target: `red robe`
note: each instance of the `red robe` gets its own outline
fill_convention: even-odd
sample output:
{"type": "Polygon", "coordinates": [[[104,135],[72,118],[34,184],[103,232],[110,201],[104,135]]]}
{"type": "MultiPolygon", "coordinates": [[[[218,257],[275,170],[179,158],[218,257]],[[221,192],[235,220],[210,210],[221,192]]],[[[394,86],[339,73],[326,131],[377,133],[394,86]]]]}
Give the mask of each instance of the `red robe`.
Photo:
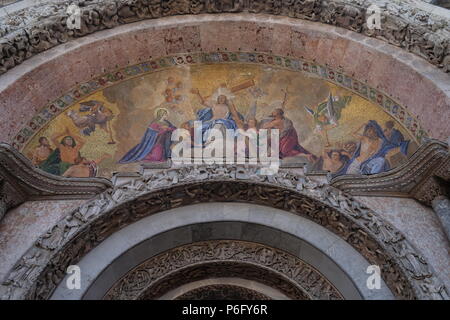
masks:
{"type": "Polygon", "coordinates": [[[291,127],[282,132],[279,142],[280,154],[280,158],[290,157],[295,156],[301,154],[312,154],[300,145],[298,139],[298,135],[294,127],[291,127]]]}

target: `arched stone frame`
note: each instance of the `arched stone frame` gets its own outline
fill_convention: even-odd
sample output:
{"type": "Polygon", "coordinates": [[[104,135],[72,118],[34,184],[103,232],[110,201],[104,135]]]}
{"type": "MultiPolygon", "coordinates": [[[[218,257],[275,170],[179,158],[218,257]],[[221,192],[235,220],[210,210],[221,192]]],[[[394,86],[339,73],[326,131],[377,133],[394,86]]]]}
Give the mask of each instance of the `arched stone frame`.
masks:
{"type": "MultiPolygon", "coordinates": [[[[259,285],[257,290],[253,289],[254,282],[239,279],[238,283],[234,284],[232,280],[227,282],[228,278],[219,278],[217,279],[209,279],[212,280],[211,284],[206,284],[203,282],[211,282],[208,280],[200,281],[193,284],[199,284],[199,286],[193,287],[183,287],[184,291],[174,293],[174,295],[162,297],[161,300],[181,300],[185,299],[190,300],[210,300],[211,295],[210,292],[216,289],[221,290],[221,288],[229,286],[241,291],[238,297],[234,296],[231,300],[288,300],[288,297],[280,294],[274,294],[271,289],[269,292],[265,292],[263,287],[259,285]],[[225,284],[221,282],[225,280],[225,284]],[[232,282],[232,284],[228,283],[232,282]]],[[[225,300],[231,296],[230,294],[224,294],[219,300],[225,300]]]]}
{"type": "Polygon", "coordinates": [[[297,2],[277,2],[261,0],[233,0],[225,3],[218,1],[189,1],[176,2],[154,1],[150,3],[139,0],[106,1],[100,0],[93,3],[86,1],[74,2],[66,0],[47,0],[37,6],[29,0],[10,5],[5,13],[0,13],[0,20],[5,26],[0,29],[0,35],[4,37],[4,52],[1,58],[0,73],[5,71],[21,63],[32,55],[72,39],[101,30],[132,22],[171,16],[246,12],[260,14],[268,14],[320,22],[325,24],[338,26],[368,36],[377,38],[405,49],[448,71],[448,62],[447,38],[444,32],[446,26],[445,19],[449,16],[445,10],[420,1],[406,2],[398,2],[390,6],[380,2],[347,0],[312,0],[297,2]],[[367,20],[374,13],[370,8],[374,3],[382,13],[381,18],[384,28],[371,28],[367,20]],[[69,27],[69,15],[74,16],[66,8],[72,4],[78,4],[81,17],[78,28],[69,27]],[[17,17],[17,13],[28,17],[27,21],[17,17]],[[50,16],[46,13],[51,10],[54,13],[50,16]],[[12,50],[16,44],[18,50],[12,50]],[[22,22],[17,24],[18,18],[22,22]],[[430,35],[430,31],[437,34],[430,35]],[[5,15],[11,20],[5,19],[5,15]]]}
{"type": "MultiPolygon", "coordinates": [[[[202,203],[173,209],[148,216],[114,233],[86,255],[77,264],[83,272],[80,290],[66,290],[65,280],[61,281],[51,299],[101,299],[113,283],[122,281],[140,265],[147,265],[147,261],[174,249],[194,243],[227,239],[233,241],[243,241],[262,245],[285,252],[302,261],[300,265],[306,265],[317,270],[323,277],[325,281],[330,283],[347,299],[386,299],[394,297],[383,282],[381,290],[369,290],[366,286],[368,262],[348,244],[343,240],[324,228],[307,219],[280,209],[246,203],[202,203]]],[[[299,267],[292,264],[292,260],[283,259],[283,263],[277,263],[275,269],[281,268],[281,272],[286,272],[286,268],[295,275],[295,271],[299,267]]],[[[312,294],[314,298],[324,299],[320,291],[312,294]]],[[[202,263],[202,258],[196,256],[195,264],[202,263]]],[[[204,261],[209,264],[211,256],[204,261]]],[[[300,276],[296,281],[303,281],[300,276]]],[[[127,295],[121,298],[132,298],[127,295]]]]}
{"type": "Polygon", "coordinates": [[[3,298],[47,299],[64,276],[67,266],[78,262],[84,255],[117,230],[144,217],[164,210],[201,202],[233,201],[260,204],[286,210],[310,219],[332,231],[351,245],[372,264],[379,265],[385,282],[397,298],[412,299],[448,299],[447,289],[433,273],[425,260],[400,232],[387,222],[381,219],[372,211],[338,190],[303,176],[281,171],[271,176],[260,176],[255,168],[247,168],[238,166],[212,167],[195,167],[171,169],[138,178],[101,194],[67,216],[44,235],[27,252],[11,271],[0,289],[3,298]]]}
{"type": "MultiPolygon", "coordinates": [[[[0,104],[5,112],[1,139],[20,148],[43,119],[31,119],[40,111],[79,84],[85,83],[108,72],[113,72],[121,67],[129,66],[152,59],[189,52],[238,51],[256,52],[291,57],[325,65],[372,87],[399,102],[429,132],[429,136],[439,139],[446,139],[449,133],[443,121],[444,117],[436,117],[449,112],[448,80],[449,76],[435,69],[420,59],[380,40],[368,38],[337,27],[326,26],[319,23],[267,15],[238,14],[186,16],[143,21],[88,35],[64,45],[53,48],[29,60],[1,77],[0,94],[0,104]],[[25,96],[18,93],[33,87],[33,93],[25,96]],[[260,32],[268,32],[269,36],[256,41],[260,32]],[[355,64],[355,56],[363,57],[355,64]],[[134,48],[130,52],[124,48],[134,48]],[[240,37],[232,36],[238,32],[240,37]],[[179,44],[177,39],[183,39],[179,44]]],[[[60,107],[55,105],[55,113],[60,113],[60,107]]]]}
{"type": "Polygon", "coordinates": [[[211,285],[232,285],[243,287],[255,291],[263,296],[262,299],[264,299],[264,296],[272,300],[289,300],[289,298],[279,291],[259,283],[252,281],[244,279],[226,278],[209,278],[204,280],[191,282],[191,283],[179,287],[166,293],[165,295],[161,296],[159,300],[179,300],[179,298],[190,292],[197,289],[204,288],[211,285]]]}
{"type": "MultiPolygon", "coordinates": [[[[437,76],[432,68],[421,60],[413,59],[408,62],[412,55],[402,53],[402,51],[396,50],[391,51],[393,55],[397,55],[400,51],[400,54],[395,58],[394,62],[398,62],[412,68],[415,72],[417,71],[421,76],[418,78],[414,76],[411,82],[416,82],[421,84],[425,83],[426,84],[420,87],[424,89],[426,88],[435,88],[435,85],[445,91],[445,86],[440,86],[436,81],[440,78],[437,76]],[[432,85],[430,87],[430,83],[427,81],[431,81],[432,85]]],[[[22,70],[16,69],[9,73],[7,77],[3,77],[1,82],[4,84],[10,84],[9,79],[16,80],[15,76],[20,75],[21,79],[27,79],[26,85],[24,85],[21,89],[15,92],[23,92],[31,88],[35,89],[39,87],[39,83],[33,82],[34,71],[36,71],[36,74],[40,72],[44,73],[47,70],[51,70],[51,68],[46,69],[42,69],[36,70],[29,67],[37,67],[31,63],[29,64],[25,63],[29,69],[25,69],[30,72],[24,77],[23,73],[21,74],[22,70]],[[7,80],[6,82],[2,80],[7,80]]],[[[439,107],[446,111],[446,109],[442,108],[449,105],[444,101],[448,101],[448,96],[439,94],[439,107]]],[[[427,117],[429,122],[433,124],[433,119],[425,113],[430,109],[423,108],[418,115],[427,117]]],[[[64,47],[66,48],[59,47],[57,51],[61,54],[67,49],[71,47],[72,45],[77,46],[78,44],[71,43],[64,47]]],[[[328,61],[331,65],[338,64],[340,60],[336,59],[332,55],[328,61]]],[[[381,46],[383,50],[378,47],[377,51],[381,51],[385,50],[385,52],[389,52],[392,48],[389,46],[381,46]]],[[[367,41],[365,45],[376,46],[373,44],[378,42],[376,41],[368,41],[374,39],[366,39],[362,41],[367,41]]],[[[433,90],[429,92],[425,90],[422,90],[421,93],[425,97],[427,92],[431,96],[435,95],[433,90]]],[[[29,107],[34,105],[32,104],[28,104],[24,115],[32,114],[28,113],[29,107]]],[[[22,124],[27,125],[27,119],[23,117],[23,120],[20,120],[19,123],[22,122],[22,124]]],[[[376,74],[375,78],[379,77],[384,79],[381,74],[376,74]]],[[[377,81],[369,78],[369,82],[377,83],[377,81]]],[[[43,105],[35,104],[34,107],[39,108],[43,105]]],[[[428,106],[437,106],[437,104],[429,103],[428,106]]],[[[343,69],[348,70],[348,66],[344,64],[343,69]]],[[[45,56],[41,56],[38,60],[43,59],[41,60],[45,60],[45,56]]],[[[378,80],[378,85],[383,82],[379,78],[378,80]]],[[[12,104],[14,107],[17,106],[17,102],[16,104],[12,104]]],[[[73,67],[69,67],[69,68],[65,70],[69,70],[73,67]]],[[[442,111],[441,110],[436,107],[436,110],[442,111]]],[[[441,114],[437,112],[433,112],[431,113],[441,114]]],[[[445,131],[443,137],[446,138],[445,131]]],[[[440,79],[449,79],[444,77],[440,79]]],[[[382,64],[385,66],[390,64],[382,64]]],[[[447,92],[449,92],[447,85],[447,92]]],[[[84,41],[80,41],[81,44],[84,41]]],[[[329,48],[326,45],[325,48],[329,48]]],[[[99,66],[100,68],[104,66],[99,66]]],[[[350,70],[351,75],[352,70],[350,70]]],[[[382,61],[383,63],[386,61],[382,61]]],[[[411,71],[410,69],[407,70],[411,71]]],[[[407,103],[404,104],[407,105],[407,103]]],[[[418,40],[420,39],[415,39],[418,40]]],[[[379,59],[382,60],[384,59],[379,59]]],[[[434,136],[437,137],[439,136],[434,136]]]]}
{"type": "Polygon", "coordinates": [[[112,286],[103,298],[109,300],[123,299],[128,300],[134,299],[144,300],[157,299],[169,290],[177,288],[179,284],[185,284],[193,280],[203,280],[211,277],[233,277],[253,280],[281,291],[291,299],[302,300],[309,300],[313,298],[338,300],[342,299],[341,294],[318,272],[298,259],[284,252],[256,243],[232,240],[213,240],[205,242],[199,242],[188,244],[161,254],[147,261],[133,270],[112,286]],[[181,258],[173,264],[180,254],[186,252],[199,254],[195,258],[196,262],[190,264],[181,258]],[[290,268],[296,271],[304,270],[305,276],[290,277],[290,272],[281,272],[271,267],[275,264],[286,271],[290,268]],[[153,278],[151,271],[155,265],[159,269],[160,277],[153,278]],[[231,258],[226,255],[233,255],[238,258],[231,258]],[[288,262],[282,266],[281,262],[288,262]],[[219,259],[217,255],[223,255],[219,259]],[[147,283],[148,278],[152,281],[147,283]]]}
{"type": "Polygon", "coordinates": [[[147,261],[131,271],[110,288],[103,298],[108,300],[127,299],[152,300],[157,299],[170,290],[178,288],[178,285],[190,283],[191,280],[203,280],[212,277],[233,277],[253,280],[282,292],[291,299],[302,300],[320,299],[325,300],[339,300],[343,298],[339,291],[324,277],[314,269],[288,253],[256,243],[232,240],[212,240],[205,242],[199,242],[188,244],[161,254],[147,261]],[[183,258],[183,253],[196,254],[190,264],[183,258]],[[160,278],[151,271],[157,267],[160,278]]]}

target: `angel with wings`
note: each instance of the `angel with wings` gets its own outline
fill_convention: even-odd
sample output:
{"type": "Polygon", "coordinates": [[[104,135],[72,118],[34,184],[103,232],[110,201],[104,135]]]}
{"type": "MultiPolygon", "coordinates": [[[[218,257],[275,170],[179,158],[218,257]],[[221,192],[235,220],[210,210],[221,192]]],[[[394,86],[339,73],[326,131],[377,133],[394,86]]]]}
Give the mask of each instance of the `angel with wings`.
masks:
{"type": "Polygon", "coordinates": [[[80,107],[78,112],[73,110],[68,111],[66,114],[72,121],[75,126],[80,129],[81,133],[86,136],[90,136],[96,129],[97,125],[102,129],[109,134],[110,138],[109,144],[115,144],[111,127],[110,121],[114,118],[114,114],[111,109],[106,107],[103,102],[95,100],[91,100],[80,103],[80,107]]]}
{"type": "Polygon", "coordinates": [[[306,106],[304,107],[308,114],[312,116],[314,120],[316,132],[320,132],[324,137],[326,141],[326,146],[330,146],[330,144],[327,131],[338,126],[338,122],[341,116],[342,109],[348,105],[351,100],[351,96],[337,97],[333,97],[330,92],[328,99],[317,106],[316,110],[311,109],[306,106]]]}

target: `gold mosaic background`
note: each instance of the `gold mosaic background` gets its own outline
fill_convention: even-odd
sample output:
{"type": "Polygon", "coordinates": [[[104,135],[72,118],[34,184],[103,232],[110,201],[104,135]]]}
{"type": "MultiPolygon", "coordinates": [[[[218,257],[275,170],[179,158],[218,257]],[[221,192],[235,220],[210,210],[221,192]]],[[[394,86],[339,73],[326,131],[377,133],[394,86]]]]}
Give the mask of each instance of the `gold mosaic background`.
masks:
{"type": "MultiPolygon", "coordinates": [[[[386,121],[391,120],[395,122],[394,128],[400,131],[405,140],[410,140],[407,155],[390,157],[390,167],[396,167],[418,148],[411,134],[378,106],[345,89],[318,78],[307,76],[301,73],[270,67],[246,64],[180,66],[160,71],[122,82],[97,92],[75,104],[58,116],[37,134],[24,149],[24,154],[32,160],[41,136],[49,138],[65,131],[71,133],[63,135],[80,136],[86,142],[78,152],[89,161],[101,159],[97,164],[97,176],[110,177],[114,171],[137,171],[141,162],[118,164],[119,160],[132,148],[140,142],[149,125],[155,118],[156,108],[168,109],[167,119],[176,127],[180,127],[184,122],[195,119],[196,111],[206,107],[201,104],[201,99],[191,90],[197,88],[201,96],[208,100],[221,87],[231,90],[241,85],[242,89],[234,92],[232,100],[238,112],[247,118],[251,112],[251,105],[256,100],[251,91],[257,88],[265,94],[257,99],[256,119],[260,121],[267,118],[276,108],[283,108],[285,118],[291,120],[297,134],[299,144],[315,157],[314,161],[303,156],[285,157],[284,162],[303,160],[308,161],[311,166],[323,155],[324,148],[340,150],[347,141],[357,141],[352,134],[370,120],[375,120],[384,130],[386,121]],[[349,102],[342,108],[336,126],[326,125],[319,131],[317,119],[306,109],[316,112],[319,104],[328,102],[330,93],[338,101],[350,96],[349,102]],[[97,101],[104,105],[104,110],[113,114],[113,118],[102,124],[94,124],[94,128],[88,136],[82,132],[87,128],[79,119],[91,115],[92,111],[80,112],[81,104],[90,101],[97,101]],[[171,90],[176,101],[169,101],[167,90],[171,90]],[[70,111],[74,116],[76,120],[67,115],[70,111]]],[[[57,146],[50,142],[50,146],[53,151],[57,146]]]]}

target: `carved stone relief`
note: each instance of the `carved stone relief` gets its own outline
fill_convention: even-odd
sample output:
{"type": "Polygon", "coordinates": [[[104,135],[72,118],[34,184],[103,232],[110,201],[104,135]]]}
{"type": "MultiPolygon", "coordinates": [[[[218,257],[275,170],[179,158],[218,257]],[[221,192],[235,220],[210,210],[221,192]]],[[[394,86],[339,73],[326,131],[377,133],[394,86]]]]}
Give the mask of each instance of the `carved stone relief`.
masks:
{"type": "Polygon", "coordinates": [[[67,265],[73,264],[103,240],[117,230],[148,215],[174,208],[196,203],[224,201],[244,202],[270,206],[304,216],[332,231],[351,245],[365,257],[371,264],[379,265],[386,283],[397,298],[410,299],[449,299],[447,289],[435,275],[424,259],[400,232],[369,209],[341,191],[313,179],[283,170],[272,176],[257,175],[257,167],[231,166],[195,166],[176,169],[170,169],[141,176],[121,185],[107,190],[71,213],[69,217],[61,221],[45,235],[41,237],[9,274],[0,289],[2,299],[47,299],[64,276],[67,265]]]}
{"type": "Polygon", "coordinates": [[[69,0],[29,7],[7,15],[0,19],[0,74],[20,64],[31,56],[74,38],[80,37],[97,31],[140,20],[187,14],[248,12],[278,15],[320,22],[341,27],[386,41],[414,53],[447,72],[450,70],[450,54],[448,17],[439,15],[430,8],[418,7],[413,2],[399,1],[377,2],[382,11],[382,30],[369,29],[366,24],[367,15],[366,10],[374,1],[340,0],[308,0],[290,1],[254,0],[231,0],[227,1],[203,0],[170,1],[152,0],[87,0],[69,0]],[[66,9],[70,3],[78,4],[81,9],[81,29],[71,29],[67,27],[68,14],[66,9]]]}
{"type": "Polygon", "coordinates": [[[240,241],[221,240],[194,243],[173,249],[148,260],[131,271],[114,285],[105,296],[105,299],[123,300],[140,299],[155,299],[167,292],[183,284],[211,277],[238,277],[257,281],[277,289],[293,299],[315,299],[330,300],[343,299],[342,296],[326,278],[313,268],[296,257],[283,251],[259,244],[240,241]]]}
{"type": "Polygon", "coordinates": [[[194,289],[179,296],[174,300],[271,300],[270,298],[263,294],[253,290],[243,287],[232,285],[210,285],[194,289]]]}

